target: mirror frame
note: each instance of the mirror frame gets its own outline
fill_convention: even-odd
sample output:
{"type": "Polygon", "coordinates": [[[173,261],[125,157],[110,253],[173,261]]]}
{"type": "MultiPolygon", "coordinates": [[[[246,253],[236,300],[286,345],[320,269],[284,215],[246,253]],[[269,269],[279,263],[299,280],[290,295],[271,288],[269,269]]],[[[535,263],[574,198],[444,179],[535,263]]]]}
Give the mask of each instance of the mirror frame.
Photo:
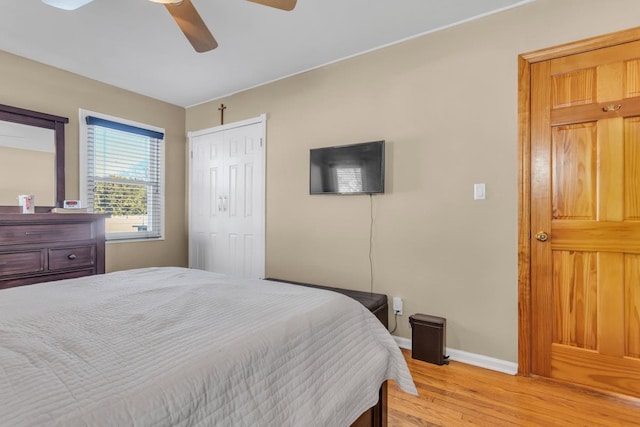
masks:
{"type": "Polygon", "coordinates": [[[0,104],[0,120],[49,129],[54,130],[55,148],[55,207],[62,207],[65,197],[65,125],[69,122],[68,118],[48,114],[0,104]]]}

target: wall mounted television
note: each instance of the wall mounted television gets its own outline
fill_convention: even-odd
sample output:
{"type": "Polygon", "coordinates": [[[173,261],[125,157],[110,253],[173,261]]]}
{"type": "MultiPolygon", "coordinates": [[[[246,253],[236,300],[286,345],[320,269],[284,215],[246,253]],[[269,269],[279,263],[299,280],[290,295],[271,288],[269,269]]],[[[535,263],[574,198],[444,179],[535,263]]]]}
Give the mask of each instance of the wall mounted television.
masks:
{"type": "Polygon", "coordinates": [[[325,194],[341,194],[348,195],[384,193],[385,157],[385,148],[384,141],[369,142],[331,147],[316,148],[310,150],[310,195],[325,194]]]}

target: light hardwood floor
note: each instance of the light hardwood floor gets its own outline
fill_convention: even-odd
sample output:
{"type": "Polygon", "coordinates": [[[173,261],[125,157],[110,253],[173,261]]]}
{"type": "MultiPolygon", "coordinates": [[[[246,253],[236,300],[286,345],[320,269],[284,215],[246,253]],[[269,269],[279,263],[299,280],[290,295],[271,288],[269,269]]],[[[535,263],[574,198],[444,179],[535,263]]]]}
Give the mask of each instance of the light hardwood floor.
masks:
{"type": "Polygon", "coordinates": [[[532,378],[513,376],[452,361],[449,365],[440,366],[412,359],[409,351],[403,350],[420,396],[416,397],[403,392],[391,380],[388,391],[389,427],[420,426],[630,426],[640,426],[640,399],[626,398],[606,394],[541,378],[532,378]]]}

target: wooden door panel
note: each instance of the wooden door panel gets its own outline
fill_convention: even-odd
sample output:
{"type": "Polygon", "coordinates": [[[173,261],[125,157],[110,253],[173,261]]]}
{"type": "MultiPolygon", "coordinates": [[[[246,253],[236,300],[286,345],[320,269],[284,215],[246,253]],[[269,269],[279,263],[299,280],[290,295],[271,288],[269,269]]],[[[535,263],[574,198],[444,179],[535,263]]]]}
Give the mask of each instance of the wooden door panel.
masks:
{"type": "Polygon", "coordinates": [[[603,120],[598,121],[597,144],[597,185],[598,189],[597,204],[597,219],[600,221],[621,221],[623,218],[623,211],[622,198],[624,186],[624,176],[620,171],[622,167],[624,159],[624,144],[621,138],[623,122],[622,118],[615,118],[611,119],[603,120]]]}
{"type": "Polygon", "coordinates": [[[553,378],[596,388],[634,396],[640,396],[640,360],[627,358],[613,358],[600,354],[596,351],[584,350],[577,351],[571,347],[558,344],[553,344],[552,349],[552,366],[551,370],[553,378]]]}
{"type": "Polygon", "coordinates": [[[625,255],[625,268],[624,299],[624,355],[633,358],[640,359],[640,255],[625,255]]]}
{"type": "Polygon", "coordinates": [[[596,98],[596,68],[590,68],[568,73],[556,75],[552,76],[552,84],[551,107],[554,109],[579,105],[592,104],[596,98]]]}
{"type": "Polygon", "coordinates": [[[627,220],[640,220],[640,117],[632,117],[624,120],[624,205],[625,203],[624,218],[627,220]]]}
{"type": "Polygon", "coordinates": [[[640,253],[640,223],[633,221],[568,221],[558,220],[553,222],[553,234],[550,244],[553,250],[569,250],[630,253],[640,253]]]}
{"type": "Polygon", "coordinates": [[[597,326],[598,340],[598,346],[595,350],[603,356],[608,356],[612,359],[618,359],[624,357],[624,338],[621,332],[624,328],[623,300],[624,270],[624,255],[619,252],[602,252],[598,254],[597,265],[598,273],[597,277],[598,285],[598,322],[597,326]]]}
{"type": "Polygon", "coordinates": [[[553,295],[555,319],[554,326],[553,342],[575,347],[594,350],[598,348],[597,329],[598,312],[597,261],[597,254],[592,252],[562,251],[554,251],[553,258],[554,274],[553,295]]]}
{"type": "Polygon", "coordinates": [[[587,123],[575,125],[555,127],[552,131],[552,185],[553,219],[595,219],[596,207],[596,140],[597,130],[594,123],[587,123]]]}
{"type": "Polygon", "coordinates": [[[598,102],[603,102],[619,100],[623,98],[623,86],[621,83],[624,77],[624,62],[613,62],[615,63],[604,64],[597,67],[596,83],[597,91],[596,89],[598,102]]]}
{"type": "Polygon", "coordinates": [[[640,59],[635,59],[626,61],[625,75],[624,80],[624,84],[625,88],[624,93],[625,98],[629,98],[636,97],[640,96],[640,59]]]}

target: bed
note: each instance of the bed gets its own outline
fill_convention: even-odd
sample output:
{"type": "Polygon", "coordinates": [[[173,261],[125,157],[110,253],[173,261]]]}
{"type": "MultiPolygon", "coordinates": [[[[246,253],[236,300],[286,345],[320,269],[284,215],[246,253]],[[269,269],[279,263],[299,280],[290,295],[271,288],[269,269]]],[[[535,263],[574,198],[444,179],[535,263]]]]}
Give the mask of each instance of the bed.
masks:
{"type": "Polygon", "coordinates": [[[138,269],[0,290],[0,424],[15,426],[347,426],[362,422],[361,415],[384,397],[380,387],[392,378],[404,392],[417,393],[401,352],[381,322],[357,301],[335,292],[261,280],[235,278],[215,273],[175,267],[138,269]]]}

